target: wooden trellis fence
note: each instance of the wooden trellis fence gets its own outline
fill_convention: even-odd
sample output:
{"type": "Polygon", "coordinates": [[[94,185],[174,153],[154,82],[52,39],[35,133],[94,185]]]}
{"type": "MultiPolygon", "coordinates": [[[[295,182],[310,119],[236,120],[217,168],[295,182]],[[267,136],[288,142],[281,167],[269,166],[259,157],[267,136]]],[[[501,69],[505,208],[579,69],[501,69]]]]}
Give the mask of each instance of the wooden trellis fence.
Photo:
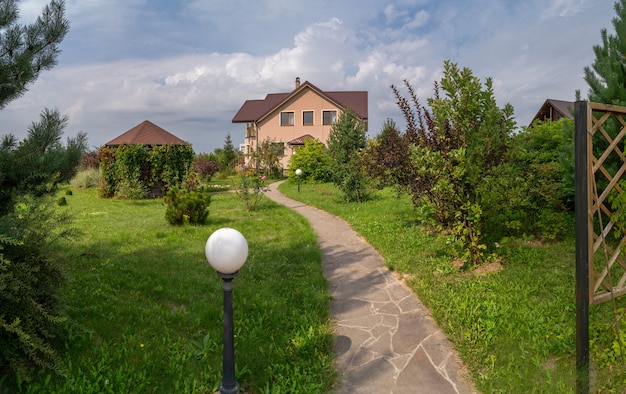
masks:
{"type": "Polygon", "coordinates": [[[589,306],[614,299],[626,293],[626,199],[623,204],[618,197],[625,187],[620,181],[626,170],[626,161],[624,145],[626,133],[626,107],[586,102],[577,102],[575,106],[575,158],[576,172],[575,200],[576,208],[576,282],[577,320],[577,367],[579,371],[578,393],[588,392],[589,386],[588,368],[589,364],[589,306]]]}

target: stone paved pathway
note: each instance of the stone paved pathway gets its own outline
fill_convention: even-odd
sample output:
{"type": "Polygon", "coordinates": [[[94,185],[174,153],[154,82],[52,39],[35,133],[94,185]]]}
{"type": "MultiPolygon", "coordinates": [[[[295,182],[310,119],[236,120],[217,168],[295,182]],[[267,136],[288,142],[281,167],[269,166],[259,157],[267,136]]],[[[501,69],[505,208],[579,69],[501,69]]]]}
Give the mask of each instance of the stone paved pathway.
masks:
{"type": "Polygon", "coordinates": [[[395,277],[383,264],[383,259],[365,240],[360,237],[340,218],[286,197],[276,190],[279,183],[273,183],[265,196],[296,211],[307,219],[317,234],[322,254],[323,269],[332,296],[331,311],[335,326],[335,367],[342,377],[336,394],[394,393],[463,394],[476,392],[471,382],[465,375],[465,369],[446,337],[436,325],[429,312],[413,293],[400,282],[395,277]]]}

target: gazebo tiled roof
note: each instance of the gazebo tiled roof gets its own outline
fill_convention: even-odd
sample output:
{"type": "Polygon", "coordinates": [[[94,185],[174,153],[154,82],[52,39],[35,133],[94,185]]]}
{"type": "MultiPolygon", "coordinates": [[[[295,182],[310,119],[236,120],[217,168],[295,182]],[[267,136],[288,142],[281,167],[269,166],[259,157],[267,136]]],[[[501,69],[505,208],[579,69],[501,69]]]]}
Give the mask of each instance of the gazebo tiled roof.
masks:
{"type": "Polygon", "coordinates": [[[113,146],[139,144],[144,145],[190,145],[189,143],[177,137],[151,122],[146,120],[114,139],[106,143],[105,146],[113,146]]]}

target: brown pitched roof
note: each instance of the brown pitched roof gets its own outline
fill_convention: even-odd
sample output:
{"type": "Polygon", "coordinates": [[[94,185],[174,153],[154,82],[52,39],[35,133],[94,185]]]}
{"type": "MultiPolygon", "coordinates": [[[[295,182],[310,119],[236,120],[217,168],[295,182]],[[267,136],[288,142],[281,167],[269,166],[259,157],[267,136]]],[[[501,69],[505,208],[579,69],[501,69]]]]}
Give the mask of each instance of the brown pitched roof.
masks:
{"type": "Polygon", "coordinates": [[[559,100],[547,99],[530,122],[529,127],[531,127],[535,120],[540,120],[544,121],[548,120],[552,121],[556,121],[564,117],[571,119],[573,119],[572,112],[574,108],[574,102],[559,100]]]}
{"type": "Polygon", "coordinates": [[[146,145],[189,145],[189,143],[184,141],[158,126],[147,120],[145,121],[105,144],[107,146],[113,146],[137,144],[146,145]]]}
{"type": "Polygon", "coordinates": [[[291,95],[288,93],[276,93],[272,94],[268,94],[264,100],[247,100],[234,117],[232,122],[235,123],[253,122],[263,117],[263,115],[269,112],[276,107],[288,97],[291,95]]]}
{"type": "Polygon", "coordinates": [[[288,145],[295,146],[305,145],[305,142],[308,138],[308,140],[315,140],[315,139],[312,135],[308,134],[306,134],[304,135],[299,137],[295,139],[288,142],[287,143],[288,145]]]}
{"type": "Polygon", "coordinates": [[[262,100],[247,100],[242,106],[232,120],[232,123],[237,123],[256,122],[262,119],[292,97],[305,89],[310,89],[316,92],[339,107],[344,108],[350,107],[361,119],[368,119],[368,91],[362,91],[324,92],[311,83],[306,81],[290,93],[279,93],[269,94],[262,100]]]}

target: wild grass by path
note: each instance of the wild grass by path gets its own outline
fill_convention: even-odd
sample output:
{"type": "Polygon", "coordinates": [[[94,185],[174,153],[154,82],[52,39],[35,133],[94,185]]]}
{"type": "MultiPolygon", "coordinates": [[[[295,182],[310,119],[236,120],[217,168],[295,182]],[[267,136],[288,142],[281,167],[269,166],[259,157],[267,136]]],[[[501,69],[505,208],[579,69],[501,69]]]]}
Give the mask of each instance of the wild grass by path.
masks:
{"type": "MultiPolygon", "coordinates": [[[[390,190],[378,192],[373,200],[362,203],[343,203],[332,184],[303,184],[299,194],[295,183],[286,183],[280,186],[280,191],[295,199],[320,208],[344,218],[381,253],[387,265],[398,273],[429,308],[468,366],[479,390],[486,393],[575,393],[575,247],[573,235],[562,242],[548,244],[514,241],[497,249],[502,260],[502,270],[481,275],[474,272],[461,272],[453,266],[454,253],[447,237],[427,231],[407,196],[398,199],[390,190]]],[[[592,370],[592,392],[621,393],[626,387],[626,370],[611,330],[613,315],[610,302],[591,308],[592,370]]],[[[626,308],[626,296],[617,302],[618,311],[626,308]]]]}
{"type": "Polygon", "coordinates": [[[76,225],[83,235],[63,250],[69,258],[68,266],[72,280],[67,290],[70,316],[78,323],[64,350],[69,372],[69,379],[51,378],[43,372],[34,383],[22,385],[22,392],[89,393],[214,393],[221,378],[222,310],[222,293],[221,280],[205,260],[204,247],[208,236],[219,227],[234,227],[245,236],[249,245],[249,258],[234,282],[234,311],[237,376],[241,387],[248,393],[323,393],[329,391],[334,379],[332,352],[332,330],[329,314],[330,299],[322,273],[316,237],[304,219],[291,211],[265,199],[254,213],[246,212],[234,193],[214,194],[207,225],[174,227],[167,224],[161,200],[132,201],[99,199],[94,189],[73,191],[65,208],[76,214],[76,225]]]}

